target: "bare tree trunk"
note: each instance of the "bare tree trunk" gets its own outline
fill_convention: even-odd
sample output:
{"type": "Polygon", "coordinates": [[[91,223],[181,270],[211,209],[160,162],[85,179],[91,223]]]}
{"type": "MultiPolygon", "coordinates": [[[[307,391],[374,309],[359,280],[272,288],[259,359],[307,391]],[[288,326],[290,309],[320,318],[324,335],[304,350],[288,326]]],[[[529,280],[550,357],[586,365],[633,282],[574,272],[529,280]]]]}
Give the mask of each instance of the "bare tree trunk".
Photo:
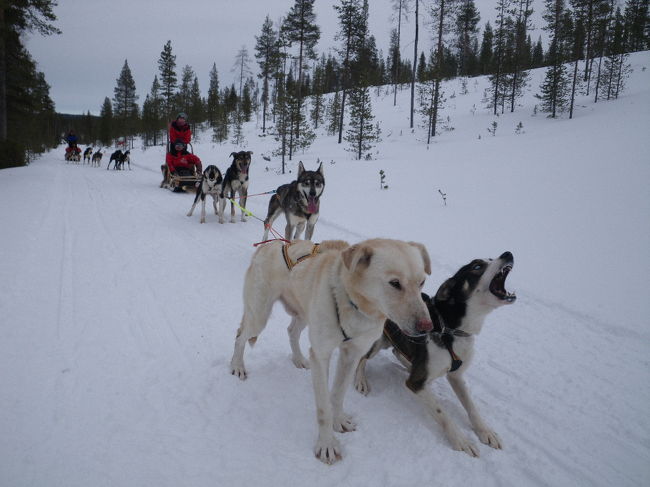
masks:
{"type": "MultiPolygon", "coordinates": [[[[403,0],[400,0],[399,4],[398,15],[397,47],[396,45],[398,56],[400,52],[401,27],[402,11],[402,6],[403,0]]],[[[394,106],[396,106],[397,86],[399,82],[399,71],[401,60],[401,54],[400,59],[396,62],[394,67],[395,71],[394,76],[394,106]]]]}
{"type": "Polygon", "coordinates": [[[577,57],[574,63],[574,72],[573,77],[571,97],[569,115],[569,119],[572,119],[574,106],[575,94],[577,82],[578,74],[578,60],[577,57]]]}
{"type": "Polygon", "coordinates": [[[410,111],[410,128],[412,129],[414,126],[414,110],[415,88],[417,61],[418,31],[419,2],[419,0],[415,0],[416,4],[415,13],[415,31],[414,50],[414,54],[412,74],[411,88],[410,111]]]}
{"type": "Polygon", "coordinates": [[[439,25],[438,40],[437,51],[438,49],[437,58],[437,65],[434,88],[434,100],[432,118],[432,134],[435,138],[438,117],[439,95],[439,90],[443,64],[443,33],[445,9],[445,0],[440,0],[439,25]]]}

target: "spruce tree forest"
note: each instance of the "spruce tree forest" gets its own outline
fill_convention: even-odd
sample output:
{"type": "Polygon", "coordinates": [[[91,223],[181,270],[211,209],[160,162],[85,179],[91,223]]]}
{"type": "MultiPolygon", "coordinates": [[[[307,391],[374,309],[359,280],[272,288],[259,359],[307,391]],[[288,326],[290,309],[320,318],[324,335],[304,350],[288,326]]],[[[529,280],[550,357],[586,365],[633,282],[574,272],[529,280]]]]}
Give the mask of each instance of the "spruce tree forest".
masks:
{"type": "Polygon", "coordinates": [[[464,87],[470,77],[489,76],[490,87],[483,101],[495,114],[517,110],[517,99],[527,90],[533,90],[539,99],[539,109],[552,118],[573,116],[576,93],[591,95],[594,101],[616,99],[624,89],[629,70],[628,53],[650,49],[650,29],[648,0],[497,0],[495,22],[483,22],[475,0],[390,0],[394,11],[392,31],[372,33],[368,26],[369,0],[339,0],[333,4],[338,20],[335,52],[319,53],[320,30],[314,10],[314,0],[295,0],[278,24],[267,16],[253,42],[253,53],[243,46],[233,54],[234,83],[225,85],[213,63],[206,91],[200,87],[194,68],[177,60],[171,40],[165,43],[157,60],[158,72],[148,87],[136,87],[127,58],[118,74],[114,92],[99,101],[100,115],[73,115],[58,114],[49,93],[50,86],[24,46],[23,34],[54,36],[61,32],[56,28],[55,0],[23,0],[2,3],[0,14],[0,167],[26,164],[36,155],[60,144],[64,132],[74,127],[82,144],[111,145],[118,136],[130,140],[139,135],[147,146],[164,144],[167,124],[177,112],[186,112],[194,127],[209,128],[213,142],[238,141],[242,133],[242,124],[258,116],[260,134],[277,140],[275,155],[285,160],[312,143],[320,126],[359,159],[382,137],[372,112],[370,89],[376,87],[396,95],[398,90],[410,90],[410,128],[425,119],[428,140],[437,135],[445,121],[445,95],[440,81],[462,76],[464,87]],[[543,15],[547,44],[531,36],[531,16],[535,8],[543,15]],[[529,69],[546,68],[542,86],[529,86],[529,69]],[[390,37],[390,46],[386,54],[377,49],[376,35],[390,37]],[[429,52],[417,49],[423,35],[434,41],[429,52]]]}

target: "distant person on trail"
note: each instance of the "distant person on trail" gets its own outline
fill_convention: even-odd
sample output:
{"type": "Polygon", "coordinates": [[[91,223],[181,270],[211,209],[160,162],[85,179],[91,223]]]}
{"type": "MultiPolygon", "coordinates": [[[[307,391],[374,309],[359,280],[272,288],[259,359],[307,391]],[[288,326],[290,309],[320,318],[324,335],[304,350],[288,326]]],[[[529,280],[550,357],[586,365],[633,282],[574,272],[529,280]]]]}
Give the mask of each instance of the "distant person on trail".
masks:
{"type": "Polygon", "coordinates": [[[193,171],[195,167],[198,175],[202,174],[202,167],[201,160],[196,156],[188,152],[186,148],[186,143],[181,139],[177,139],[171,147],[169,152],[166,157],[166,163],[170,172],[175,173],[182,168],[193,171]]]}
{"type": "Polygon", "coordinates": [[[75,130],[70,130],[66,136],[65,139],[68,144],[69,149],[76,148],[77,146],[77,141],[78,139],[74,131],[75,130]]]}
{"type": "Polygon", "coordinates": [[[189,125],[187,122],[187,116],[184,112],[180,112],[175,120],[170,124],[169,133],[169,140],[174,142],[180,139],[187,145],[191,142],[192,133],[189,125]]]}

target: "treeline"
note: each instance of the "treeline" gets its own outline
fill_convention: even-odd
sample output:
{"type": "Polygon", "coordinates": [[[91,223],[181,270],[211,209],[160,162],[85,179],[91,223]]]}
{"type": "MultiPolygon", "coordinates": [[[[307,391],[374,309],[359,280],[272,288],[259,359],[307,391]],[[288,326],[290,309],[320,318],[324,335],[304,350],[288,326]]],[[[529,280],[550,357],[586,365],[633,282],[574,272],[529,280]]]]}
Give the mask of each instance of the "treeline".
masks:
{"type": "MultiPolygon", "coordinates": [[[[272,136],[277,142],[275,154],[285,160],[311,144],[319,127],[342,142],[358,158],[371,157],[371,149],[380,138],[380,127],[374,120],[369,93],[370,87],[389,86],[395,104],[398,89],[411,87],[410,126],[426,127],[429,140],[447,127],[444,112],[446,98],[441,81],[460,76],[465,90],[469,76],[489,75],[489,86],[483,101],[496,114],[516,110],[517,102],[527,88],[535,90],[540,100],[539,109],[554,117],[567,110],[572,117],[577,93],[594,94],[594,100],[617,97],[624,87],[629,68],[627,53],[650,48],[648,0],[626,0],[624,4],[609,0],[545,0],[542,9],[550,44],[545,48],[540,37],[531,39],[533,0],[496,0],[496,21],[479,26],[481,17],[474,0],[391,0],[394,12],[388,54],[382,53],[368,27],[369,0],[340,0],[333,6],[338,16],[335,51],[317,55],[320,32],[313,8],[314,0],[295,0],[293,5],[276,26],[267,15],[256,37],[253,56],[244,45],[235,54],[233,66],[236,82],[222,87],[215,63],[210,72],[207,96],[203,96],[195,72],[190,65],[178,66],[170,40],[164,45],[158,60],[158,71],[143,101],[138,95],[128,60],[124,62],[112,96],[104,98],[99,118],[88,113],[77,120],[75,127],[82,142],[110,145],[116,137],[142,136],[146,145],[164,144],[167,125],[179,111],[187,113],[192,124],[208,126],[213,142],[231,141],[237,145],[245,144],[243,124],[256,116],[263,136],[272,136]],[[539,87],[529,87],[529,69],[547,67],[545,82],[539,87]],[[421,25],[427,27],[426,36],[435,40],[428,53],[418,49],[421,25]],[[412,56],[403,55],[412,45],[412,56]]],[[[32,83],[14,83],[15,90],[31,87],[32,97],[14,96],[8,104],[35,100],[29,109],[9,111],[13,114],[32,114],[29,130],[38,134],[27,136],[24,123],[12,122],[14,136],[41,146],[43,138],[53,143],[61,132],[43,75],[35,72],[32,83]]],[[[47,22],[54,20],[48,1],[33,1],[35,6],[24,7],[22,21],[16,23],[16,43],[23,29],[36,29],[45,34],[56,32],[47,22]],[[44,20],[34,25],[34,16],[24,12],[39,13],[44,20]]],[[[14,47],[14,55],[29,60],[29,54],[14,47]]]]}
{"type": "Polygon", "coordinates": [[[0,2],[0,168],[24,165],[37,154],[56,146],[60,141],[54,104],[50,97],[49,88],[43,73],[38,71],[34,61],[25,47],[21,38],[24,33],[31,32],[47,35],[58,33],[57,29],[50,23],[57,19],[52,10],[52,2],[44,0],[23,0],[19,2],[0,2]]]}

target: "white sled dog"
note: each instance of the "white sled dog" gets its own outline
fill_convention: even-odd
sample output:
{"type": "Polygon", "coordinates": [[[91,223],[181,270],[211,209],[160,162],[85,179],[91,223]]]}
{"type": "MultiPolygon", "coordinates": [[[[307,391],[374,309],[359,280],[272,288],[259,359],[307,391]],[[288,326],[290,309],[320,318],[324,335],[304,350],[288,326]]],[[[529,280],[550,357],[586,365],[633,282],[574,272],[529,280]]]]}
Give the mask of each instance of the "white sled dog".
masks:
{"type": "Polygon", "coordinates": [[[319,245],[299,240],[287,244],[277,241],[263,245],[255,253],[246,274],[244,288],[244,314],[237,334],[230,372],[242,380],[247,377],[243,356],[246,342],[253,344],[266,325],[274,302],[281,301],[292,319],[288,329],[294,364],[299,367],[311,367],[317,415],[318,437],[314,450],[316,457],[328,465],[341,458],[341,446],[333,432],[355,431],[355,423],[343,410],[344,395],[352,382],[356,365],[381,335],[386,319],[392,319],[407,336],[419,336],[432,330],[433,325],[421,296],[421,289],[431,269],[429,255],[422,244],[384,239],[372,239],[350,246],[340,241],[326,241],[319,245]],[[300,351],[299,343],[300,333],[309,324],[310,356],[309,363],[300,351]],[[328,384],[330,357],[335,348],[340,349],[337,369],[331,392],[328,384]]]}
{"type": "Polygon", "coordinates": [[[480,333],[486,316],[494,310],[504,305],[514,303],[516,295],[505,290],[505,282],[514,262],[512,253],[506,252],[496,259],[476,259],[461,268],[441,285],[433,299],[423,294],[434,325],[433,329],[424,340],[419,338],[414,340],[404,335],[394,323],[386,322],[383,336],[360,362],[355,376],[355,387],[361,393],[368,394],[369,387],[365,373],[366,361],[383,348],[392,347],[395,354],[410,372],[406,385],[425,406],[430,414],[437,420],[454,449],[475,457],[479,457],[479,451],[475,444],[467,438],[444,411],[429,386],[434,379],[445,375],[457,396],[467,412],[473,428],[481,442],[497,449],[502,449],[502,442],[498,435],[485,423],[473,401],[463,377],[473,358],[475,337],[480,333]]]}

